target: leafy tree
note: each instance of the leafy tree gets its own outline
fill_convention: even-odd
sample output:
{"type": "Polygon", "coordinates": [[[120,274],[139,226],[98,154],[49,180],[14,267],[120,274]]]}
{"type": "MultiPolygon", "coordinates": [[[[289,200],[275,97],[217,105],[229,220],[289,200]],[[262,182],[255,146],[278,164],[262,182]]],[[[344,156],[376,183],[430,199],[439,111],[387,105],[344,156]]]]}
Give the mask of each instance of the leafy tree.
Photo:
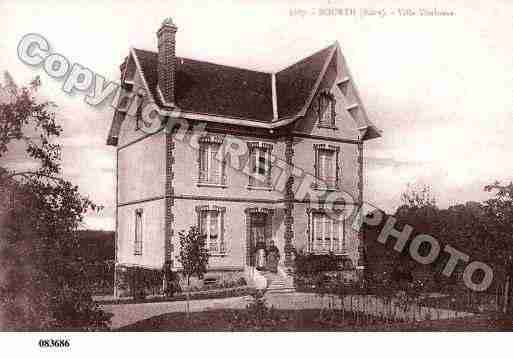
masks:
{"type": "Polygon", "coordinates": [[[0,268],[4,275],[0,283],[0,309],[2,329],[58,329],[105,329],[109,317],[93,302],[88,286],[85,263],[72,259],[78,243],[77,231],[87,210],[97,211],[101,208],[79,193],[77,186],[61,178],[60,170],[61,150],[60,145],[52,141],[62,133],[62,128],[56,123],[53,103],[37,101],[35,94],[41,83],[37,77],[28,87],[17,87],[7,73],[4,87],[0,88],[0,159],[8,153],[11,145],[24,145],[27,154],[30,158],[39,162],[39,166],[28,171],[15,171],[0,167],[0,192],[15,197],[15,207],[0,209],[0,268]]]}
{"type": "MultiPolygon", "coordinates": [[[[199,230],[196,226],[192,226],[187,232],[183,230],[179,232],[179,243],[180,245],[179,260],[182,266],[182,272],[187,281],[187,286],[190,286],[190,280],[194,275],[199,279],[203,278],[203,275],[207,272],[207,268],[209,256],[206,246],[206,236],[201,234],[199,230]]],[[[187,298],[187,315],[189,315],[189,301],[190,287],[186,294],[187,298]]]]}

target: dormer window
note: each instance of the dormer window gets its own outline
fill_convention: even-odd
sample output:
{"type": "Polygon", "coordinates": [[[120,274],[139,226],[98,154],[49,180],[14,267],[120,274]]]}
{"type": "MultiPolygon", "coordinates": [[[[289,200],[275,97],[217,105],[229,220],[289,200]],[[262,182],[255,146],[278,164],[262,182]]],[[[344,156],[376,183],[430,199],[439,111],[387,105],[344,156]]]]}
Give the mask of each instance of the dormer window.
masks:
{"type": "Polygon", "coordinates": [[[333,94],[326,90],[323,90],[319,95],[317,99],[317,109],[318,123],[319,127],[328,128],[335,128],[336,108],[335,109],[336,102],[333,94]]]}

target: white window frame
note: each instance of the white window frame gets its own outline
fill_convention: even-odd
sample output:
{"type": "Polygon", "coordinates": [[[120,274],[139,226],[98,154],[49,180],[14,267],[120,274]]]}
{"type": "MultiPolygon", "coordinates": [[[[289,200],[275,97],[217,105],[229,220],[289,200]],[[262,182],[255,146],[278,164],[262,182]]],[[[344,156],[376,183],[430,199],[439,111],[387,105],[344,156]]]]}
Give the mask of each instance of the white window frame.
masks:
{"type": "Polygon", "coordinates": [[[325,89],[319,93],[317,100],[318,114],[318,127],[332,129],[336,129],[336,100],[333,94],[329,90],[325,89]],[[323,109],[323,101],[326,101],[326,107],[327,108],[323,109]],[[326,116],[329,116],[327,120],[325,120],[326,116]]]}
{"type": "Polygon", "coordinates": [[[135,215],[134,238],[134,255],[139,256],[143,255],[143,210],[140,208],[135,210],[135,215]]]}
{"type": "Polygon", "coordinates": [[[248,142],[249,155],[249,159],[248,163],[250,167],[249,170],[249,181],[248,188],[264,188],[268,189],[272,187],[272,153],[273,145],[269,143],[255,142],[248,142]],[[260,173],[261,166],[260,158],[265,158],[265,164],[263,170],[264,173],[260,173]]]}
{"type": "Polygon", "coordinates": [[[342,212],[337,214],[338,220],[329,215],[325,211],[319,210],[310,210],[308,215],[309,217],[309,232],[307,246],[307,252],[317,254],[326,254],[331,252],[335,254],[347,254],[346,228],[346,222],[342,212]],[[326,247],[326,238],[329,238],[329,245],[326,247]],[[320,241],[318,240],[319,229],[321,232],[320,241]],[[336,244],[335,238],[338,242],[338,247],[336,244]],[[330,237],[326,237],[328,233],[330,237]]]}
{"type": "Polygon", "coordinates": [[[213,172],[214,165],[213,161],[214,147],[218,147],[217,152],[222,154],[222,149],[223,137],[217,136],[206,135],[201,137],[199,141],[198,158],[198,180],[196,184],[206,186],[217,186],[226,187],[226,162],[223,155],[218,162],[219,169],[218,167],[219,174],[217,179],[213,178],[213,172]],[[205,164],[205,176],[202,175],[202,168],[205,164]],[[206,154],[204,159],[202,155],[203,151],[206,154]],[[206,160],[206,164],[202,162],[206,160]]]}
{"type": "Polygon", "coordinates": [[[225,241],[224,228],[224,220],[225,209],[224,207],[210,206],[201,206],[196,208],[197,213],[198,217],[198,228],[201,234],[206,234],[206,247],[210,255],[226,255],[227,251],[227,246],[225,241]],[[212,240],[210,230],[211,232],[212,213],[217,213],[217,230],[218,236],[215,250],[211,251],[211,244],[212,240]],[[201,224],[203,215],[207,216],[206,217],[205,222],[205,233],[203,233],[203,229],[201,224]]]}
{"type": "Polygon", "coordinates": [[[340,167],[339,163],[340,155],[340,148],[339,146],[323,144],[314,144],[314,154],[315,158],[314,162],[314,171],[316,180],[313,184],[314,188],[320,189],[331,190],[338,190],[340,181],[340,167]],[[329,181],[326,180],[326,163],[324,157],[319,155],[323,152],[331,153],[332,157],[332,163],[333,179],[329,181]]]}

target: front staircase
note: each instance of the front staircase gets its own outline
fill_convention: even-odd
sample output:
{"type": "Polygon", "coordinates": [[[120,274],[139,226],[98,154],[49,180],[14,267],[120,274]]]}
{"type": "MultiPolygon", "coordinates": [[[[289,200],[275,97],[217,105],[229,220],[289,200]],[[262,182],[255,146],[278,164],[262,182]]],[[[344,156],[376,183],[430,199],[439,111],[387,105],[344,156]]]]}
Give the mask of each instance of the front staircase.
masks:
{"type": "Polygon", "coordinates": [[[269,294],[278,293],[290,293],[296,291],[293,285],[289,279],[280,274],[280,272],[276,273],[268,272],[269,271],[261,273],[263,274],[267,281],[267,289],[266,293],[271,293],[269,294]]]}

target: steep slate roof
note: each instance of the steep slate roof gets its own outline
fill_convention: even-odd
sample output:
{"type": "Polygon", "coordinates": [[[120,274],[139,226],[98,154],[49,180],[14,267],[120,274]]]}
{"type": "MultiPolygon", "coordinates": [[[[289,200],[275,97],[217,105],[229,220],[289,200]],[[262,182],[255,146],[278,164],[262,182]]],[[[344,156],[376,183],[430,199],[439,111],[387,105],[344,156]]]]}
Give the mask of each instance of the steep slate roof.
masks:
{"type": "MultiPolygon", "coordinates": [[[[265,122],[273,122],[272,85],[272,74],[184,58],[177,57],[175,97],[175,103],[180,110],[194,113],[207,114],[265,122]]],[[[304,106],[316,83],[323,69],[325,63],[335,44],[323,49],[276,74],[276,85],[277,111],[279,119],[291,117],[298,113],[304,106]]],[[[158,75],[157,70],[157,53],[138,49],[134,50],[149,88],[156,102],[161,105],[160,97],[157,92],[158,75]]]]}
{"type": "MultiPolygon", "coordinates": [[[[341,53],[339,43],[334,44],[321,50],[274,74],[222,65],[185,58],[177,57],[175,83],[175,104],[182,113],[193,115],[218,116],[220,122],[233,123],[272,129],[292,122],[304,115],[324,76],[329,63],[335,61],[341,53]],[[273,99],[276,99],[276,114],[273,108],[273,99]],[[273,90],[273,76],[275,85],[273,90]]],[[[158,53],[139,49],[131,49],[131,58],[135,60],[135,64],[140,70],[144,82],[156,103],[162,107],[161,97],[158,88],[158,53]]],[[[364,140],[382,136],[366,115],[358,95],[357,102],[364,114],[355,119],[360,129],[365,129],[364,140]]],[[[107,144],[116,145],[117,139],[123,116],[116,113],[109,131],[107,144]]]]}
{"type": "MultiPolygon", "coordinates": [[[[237,118],[243,118],[267,122],[273,119],[272,97],[272,74],[216,64],[207,62],[177,57],[175,84],[175,103],[180,110],[195,113],[216,115],[237,118]]],[[[155,100],[160,104],[160,99],[157,93],[157,53],[138,49],[134,49],[151,92],[155,100]]]]}
{"type": "Polygon", "coordinates": [[[276,85],[278,112],[279,118],[286,118],[291,117],[298,113],[304,106],[314,87],[323,69],[327,58],[332,50],[334,45],[332,45],[315,53],[288,67],[283,70],[276,73],[276,85]]]}

